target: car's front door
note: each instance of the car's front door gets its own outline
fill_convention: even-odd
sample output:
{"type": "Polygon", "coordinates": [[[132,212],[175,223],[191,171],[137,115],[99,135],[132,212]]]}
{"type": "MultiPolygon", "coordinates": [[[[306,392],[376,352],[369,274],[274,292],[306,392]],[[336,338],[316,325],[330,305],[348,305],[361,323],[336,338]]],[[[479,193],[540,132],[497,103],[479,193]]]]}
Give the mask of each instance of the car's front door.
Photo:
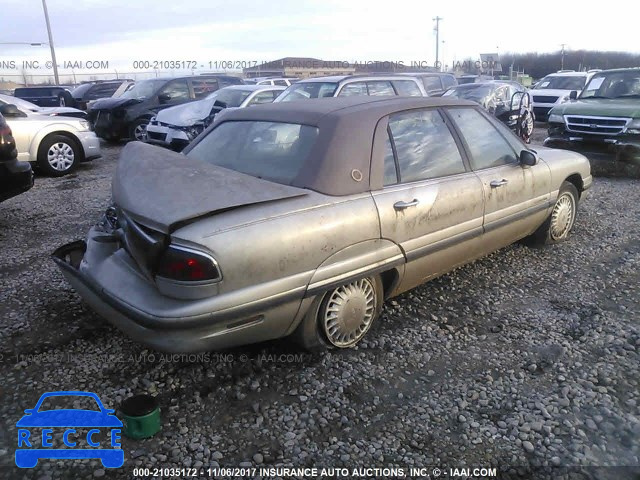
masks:
{"type": "Polygon", "coordinates": [[[474,107],[449,107],[447,111],[466,146],[471,166],[483,184],[485,209],[484,216],[484,223],[486,251],[491,251],[511,243],[529,234],[543,222],[549,208],[550,194],[550,172],[548,166],[542,161],[531,167],[520,165],[519,152],[527,147],[505,126],[474,107]]]}
{"type": "Polygon", "coordinates": [[[461,145],[456,141],[441,112],[433,108],[402,112],[392,115],[377,128],[376,136],[386,136],[383,141],[375,141],[376,148],[383,149],[384,177],[384,187],[372,193],[380,218],[382,238],[392,240],[402,248],[407,260],[404,275],[394,293],[404,291],[475,257],[476,243],[482,234],[483,202],[482,185],[477,176],[470,171],[464,159],[461,145]]]}

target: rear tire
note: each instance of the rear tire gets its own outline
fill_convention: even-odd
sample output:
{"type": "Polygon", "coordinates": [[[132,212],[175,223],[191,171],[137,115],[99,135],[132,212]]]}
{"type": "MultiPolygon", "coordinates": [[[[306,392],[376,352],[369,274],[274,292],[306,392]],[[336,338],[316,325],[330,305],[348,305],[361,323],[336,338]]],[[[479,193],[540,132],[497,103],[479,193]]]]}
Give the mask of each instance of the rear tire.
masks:
{"type": "Polygon", "coordinates": [[[39,146],[37,160],[38,167],[45,173],[51,176],[58,177],[66,175],[72,172],[80,161],[82,153],[80,145],[74,140],[66,136],[53,134],[45,137],[39,146]]]}
{"type": "Polygon", "coordinates": [[[357,280],[335,288],[316,298],[293,335],[296,342],[305,349],[311,351],[320,351],[329,348],[351,348],[361,341],[379,315],[383,305],[383,285],[378,275],[357,280]]]}
{"type": "Polygon", "coordinates": [[[568,237],[575,223],[577,212],[579,195],[577,189],[572,183],[565,181],[562,185],[552,211],[548,218],[545,221],[529,238],[533,244],[542,245],[556,244],[565,241],[568,237]]]}

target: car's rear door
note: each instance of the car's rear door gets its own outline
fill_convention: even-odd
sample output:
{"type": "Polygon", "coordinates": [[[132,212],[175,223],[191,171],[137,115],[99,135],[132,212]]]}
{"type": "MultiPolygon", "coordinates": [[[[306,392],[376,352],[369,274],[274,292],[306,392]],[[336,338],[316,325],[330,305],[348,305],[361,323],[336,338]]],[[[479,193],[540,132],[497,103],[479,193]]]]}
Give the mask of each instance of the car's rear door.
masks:
{"type": "Polygon", "coordinates": [[[530,233],[541,224],[547,213],[550,197],[550,172],[548,167],[543,161],[531,167],[523,167],[519,161],[520,151],[526,148],[505,126],[475,107],[450,107],[445,110],[451,118],[466,148],[471,166],[482,183],[485,209],[484,216],[485,243],[488,252],[509,244],[530,233]]]}
{"type": "Polygon", "coordinates": [[[475,244],[482,234],[483,208],[483,194],[481,181],[470,169],[466,161],[462,147],[447,124],[446,118],[437,108],[427,108],[396,113],[381,121],[376,131],[375,147],[385,151],[379,155],[384,166],[384,187],[372,193],[380,218],[382,238],[392,240],[402,248],[407,260],[404,276],[397,288],[396,293],[413,287],[474,257],[475,244]]]}

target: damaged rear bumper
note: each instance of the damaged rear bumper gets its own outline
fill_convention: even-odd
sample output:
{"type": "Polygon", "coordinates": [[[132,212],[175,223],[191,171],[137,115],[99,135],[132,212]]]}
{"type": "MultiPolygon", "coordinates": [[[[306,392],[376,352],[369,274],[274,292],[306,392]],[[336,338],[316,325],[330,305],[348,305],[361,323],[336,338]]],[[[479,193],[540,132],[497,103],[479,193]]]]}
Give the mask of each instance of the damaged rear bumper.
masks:
{"type": "MultiPolygon", "coordinates": [[[[293,292],[243,303],[242,295],[232,293],[207,299],[193,301],[172,299],[161,295],[153,285],[141,283],[138,289],[138,298],[144,298],[147,306],[155,303],[157,307],[152,311],[133,306],[97,282],[89,273],[96,258],[102,255],[101,250],[105,247],[92,231],[87,242],[81,240],[61,246],[52,255],[54,262],[58,265],[66,279],[74,289],[97,313],[133,339],[157,350],[172,353],[191,353],[222,349],[235,346],[259,342],[284,336],[292,330],[301,304],[303,292],[293,292]],[[211,305],[217,303],[227,308],[214,309],[202,314],[202,301],[211,305]],[[185,316],[175,315],[177,311],[185,312],[185,316]],[[234,295],[238,297],[238,303],[233,305],[234,295]],[[186,314],[189,309],[193,310],[193,315],[186,314]]],[[[118,269],[108,258],[97,272],[123,286],[121,291],[130,291],[133,285],[143,281],[129,268],[118,269]]]]}

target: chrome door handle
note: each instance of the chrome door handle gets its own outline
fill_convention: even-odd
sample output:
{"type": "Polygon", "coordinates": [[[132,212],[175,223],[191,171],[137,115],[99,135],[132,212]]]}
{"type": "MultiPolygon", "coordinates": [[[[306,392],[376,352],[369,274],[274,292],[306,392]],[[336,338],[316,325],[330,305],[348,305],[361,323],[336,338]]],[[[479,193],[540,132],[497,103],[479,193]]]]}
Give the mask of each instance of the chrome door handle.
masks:
{"type": "Polygon", "coordinates": [[[394,209],[398,210],[402,210],[419,204],[419,200],[415,199],[409,202],[400,201],[395,203],[394,205],[394,209]]]}
{"type": "Polygon", "coordinates": [[[509,180],[505,179],[501,179],[503,180],[494,180],[490,182],[490,186],[493,188],[501,187],[502,186],[507,184],[509,180]]]}

